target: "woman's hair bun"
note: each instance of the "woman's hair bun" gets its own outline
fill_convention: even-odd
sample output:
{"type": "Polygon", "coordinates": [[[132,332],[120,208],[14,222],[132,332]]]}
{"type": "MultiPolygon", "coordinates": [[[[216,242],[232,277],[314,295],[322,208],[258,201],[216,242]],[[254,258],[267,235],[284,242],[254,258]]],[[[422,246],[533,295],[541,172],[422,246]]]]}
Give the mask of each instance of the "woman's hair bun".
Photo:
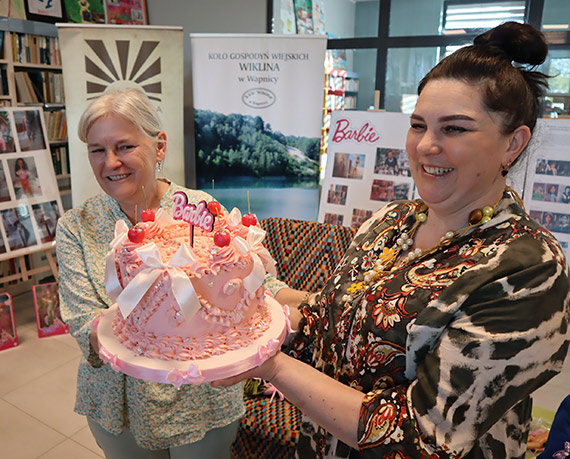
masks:
{"type": "Polygon", "coordinates": [[[512,61],[523,64],[538,65],[544,62],[548,51],[547,45],[543,34],[532,26],[515,22],[506,22],[478,36],[474,40],[474,45],[481,48],[486,48],[494,54],[502,55],[510,61],[512,61]]]}

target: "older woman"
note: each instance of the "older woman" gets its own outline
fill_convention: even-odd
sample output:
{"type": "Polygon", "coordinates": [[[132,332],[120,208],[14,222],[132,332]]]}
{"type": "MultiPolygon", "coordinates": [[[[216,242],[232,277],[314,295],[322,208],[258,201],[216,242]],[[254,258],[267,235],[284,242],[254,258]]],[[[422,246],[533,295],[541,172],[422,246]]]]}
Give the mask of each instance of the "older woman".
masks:
{"type": "MultiPolygon", "coordinates": [[[[298,457],[440,457],[524,457],[531,412],[530,394],[560,371],[568,350],[569,294],[568,265],[558,242],[525,212],[516,193],[506,186],[506,175],[528,145],[538,114],[538,99],[546,85],[546,76],[520,65],[542,63],[548,51],[542,34],[528,25],[506,23],[476,38],[473,45],[460,49],[433,68],[420,83],[418,103],[412,116],[407,141],[411,171],[422,200],[394,202],[378,212],[360,228],[346,255],[322,291],[307,304],[301,301],[296,317],[300,336],[290,352],[295,355],[312,346],[312,367],[282,353],[245,375],[268,379],[304,413],[298,457]]],[[[298,304],[304,293],[283,288],[276,297],[292,305],[298,304]]],[[[239,378],[220,382],[229,385],[239,378]]]]}
{"type": "Polygon", "coordinates": [[[165,179],[156,179],[156,169],[160,170],[166,151],[166,134],[161,128],[157,113],[144,93],[135,89],[107,92],[88,107],[79,121],[79,136],[87,145],[89,161],[98,182],[104,192],[65,214],[59,221],[57,231],[57,254],[60,271],[61,314],[84,353],[79,366],[76,412],[85,416],[96,439],[108,458],[218,458],[229,457],[230,446],[237,430],[238,421],[244,411],[241,386],[226,388],[212,388],[209,384],[180,386],[180,390],[172,386],[147,382],[117,373],[98,357],[96,335],[91,330],[91,322],[103,309],[111,306],[112,302],[106,294],[104,276],[105,257],[114,234],[115,224],[120,218],[133,224],[141,220],[141,212],[147,207],[172,211],[174,193],[183,190],[187,195],[190,203],[213,199],[204,192],[185,189],[165,179]]]}

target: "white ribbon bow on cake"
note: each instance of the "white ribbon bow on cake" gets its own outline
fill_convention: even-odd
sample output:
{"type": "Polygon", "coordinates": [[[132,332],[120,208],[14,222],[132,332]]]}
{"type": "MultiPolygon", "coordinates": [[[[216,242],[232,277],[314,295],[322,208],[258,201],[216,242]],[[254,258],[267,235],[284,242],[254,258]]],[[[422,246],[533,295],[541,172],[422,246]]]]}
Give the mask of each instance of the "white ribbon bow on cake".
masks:
{"type": "Polygon", "coordinates": [[[262,240],[264,239],[266,232],[257,226],[250,226],[247,236],[247,241],[238,235],[233,239],[233,243],[237,250],[244,256],[248,253],[252,256],[253,264],[252,271],[243,281],[245,287],[248,292],[253,293],[262,285],[265,277],[266,271],[275,276],[276,276],[275,262],[268,250],[262,244],[262,240]]]}
{"type": "Polygon", "coordinates": [[[200,302],[191,281],[186,274],[180,267],[188,265],[197,261],[195,255],[187,244],[182,244],[167,264],[163,262],[158,248],[155,243],[149,243],[135,250],[141,259],[144,266],[122,291],[118,278],[114,262],[114,250],[120,247],[124,240],[123,230],[128,230],[125,221],[119,221],[115,230],[115,238],[111,244],[114,249],[107,255],[106,266],[106,280],[107,292],[111,299],[117,302],[124,319],[130,314],[159,276],[167,272],[170,278],[173,294],[186,320],[190,320],[200,309],[200,302]]]}

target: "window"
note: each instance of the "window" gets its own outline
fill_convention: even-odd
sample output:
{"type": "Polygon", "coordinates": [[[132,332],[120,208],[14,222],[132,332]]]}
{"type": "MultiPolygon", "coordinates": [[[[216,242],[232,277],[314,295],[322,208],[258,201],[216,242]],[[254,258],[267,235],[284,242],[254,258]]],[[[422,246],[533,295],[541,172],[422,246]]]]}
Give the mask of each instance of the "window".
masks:
{"type": "Polygon", "coordinates": [[[525,18],[525,0],[509,1],[481,1],[477,2],[457,0],[449,0],[444,3],[443,30],[443,34],[474,32],[481,29],[489,29],[508,21],[524,22],[525,18]]]}

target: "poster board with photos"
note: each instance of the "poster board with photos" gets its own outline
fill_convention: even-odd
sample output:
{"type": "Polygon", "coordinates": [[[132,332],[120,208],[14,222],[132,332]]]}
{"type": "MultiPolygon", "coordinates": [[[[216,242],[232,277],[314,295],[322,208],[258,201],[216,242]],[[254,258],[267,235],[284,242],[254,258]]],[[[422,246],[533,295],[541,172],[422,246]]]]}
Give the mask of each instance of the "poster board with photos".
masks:
{"type": "MultiPolygon", "coordinates": [[[[419,196],[411,175],[405,144],[410,123],[408,114],[370,111],[332,111],[325,175],[322,184],[318,221],[322,222],[350,226],[356,229],[375,212],[391,201],[405,199],[418,199],[419,196]]],[[[507,176],[507,184],[523,196],[528,160],[528,155],[525,155],[507,176]]]]}
{"type": "Polygon", "coordinates": [[[62,321],[59,305],[58,282],[49,283],[39,284],[33,286],[33,293],[38,335],[40,338],[50,336],[69,333],[69,326],[62,321]]]}
{"type": "Polygon", "coordinates": [[[0,351],[6,349],[14,347],[18,345],[18,340],[14,315],[12,298],[9,293],[0,293],[0,351]]]}
{"type": "Polygon", "coordinates": [[[570,119],[539,119],[535,131],[535,142],[530,152],[524,198],[524,203],[530,215],[552,233],[561,244],[566,254],[570,258],[569,244],[570,240],[570,159],[568,155],[568,146],[570,142],[570,119]]]}
{"type": "Polygon", "coordinates": [[[0,107],[0,260],[9,259],[49,248],[55,246],[55,232],[57,221],[62,214],[62,204],[49,148],[47,133],[42,109],[38,107],[0,107]]]}
{"type": "Polygon", "coordinates": [[[350,111],[333,111],[331,121],[326,168],[322,186],[318,221],[357,228],[377,210],[390,201],[397,199],[411,199],[413,195],[413,186],[405,144],[406,135],[409,124],[409,116],[401,113],[350,111]]]}

